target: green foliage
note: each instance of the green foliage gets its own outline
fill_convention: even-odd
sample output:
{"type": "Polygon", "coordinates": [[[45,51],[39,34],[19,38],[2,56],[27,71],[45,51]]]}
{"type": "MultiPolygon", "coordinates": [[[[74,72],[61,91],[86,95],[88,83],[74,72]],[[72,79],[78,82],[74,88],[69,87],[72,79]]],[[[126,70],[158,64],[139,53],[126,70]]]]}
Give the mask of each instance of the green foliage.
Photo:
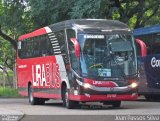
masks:
{"type": "Polygon", "coordinates": [[[130,20],[129,18],[129,24],[131,29],[134,29],[136,21],[137,21],[137,18],[135,14],[130,20]]]}
{"type": "Polygon", "coordinates": [[[71,17],[74,18],[87,18],[102,19],[111,19],[113,14],[113,12],[115,9],[115,8],[110,6],[112,6],[112,1],[108,0],[79,0],[81,1],[77,1],[75,2],[73,8],[72,6],[72,11],[70,13],[71,17]]]}
{"type": "Polygon", "coordinates": [[[3,9],[2,0],[0,0],[0,16],[3,14],[4,10],[3,9]]]}
{"type": "Polygon", "coordinates": [[[0,24],[6,32],[7,33],[11,33],[11,35],[9,36],[15,37],[17,38],[18,36],[27,32],[29,31],[27,30],[31,30],[30,27],[32,27],[32,23],[29,18],[28,13],[24,11],[25,7],[20,0],[4,0],[3,8],[1,9],[3,9],[3,13],[0,17],[0,24]]]}
{"type": "Polygon", "coordinates": [[[101,0],[97,1],[98,0],[80,0],[75,2],[71,12],[70,11],[70,15],[73,17],[71,18],[99,18],[100,16],[99,9],[100,11],[101,0]]]}
{"type": "Polygon", "coordinates": [[[0,97],[8,97],[6,98],[11,97],[19,97],[18,90],[17,89],[7,88],[0,87],[0,97]]]}
{"type": "Polygon", "coordinates": [[[20,35],[34,30],[35,29],[43,27],[53,23],[69,19],[89,18],[104,19],[112,19],[119,20],[129,25],[133,28],[152,24],[159,23],[160,10],[159,9],[160,1],[144,0],[139,1],[135,0],[130,1],[114,0],[4,0],[3,8],[2,6],[1,8],[2,4],[0,4],[0,25],[2,25],[4,30],[8,33],[9,30],[16,38],[20,35]]]}
{"type": "Polygon", "coordinates": [[[68,14],[72,7],[73,3],[76,0],[57,0],[59,1],[55,0],[30,0],[29,3],[30,8],[29,13],[30,11],[31,18],[34,24],[34,28],[38,28],[46,26],[50,24],[52,24],[56,22],[61,21],[68,19],[70,19],[70,18],[69,14],[68,14]]]}

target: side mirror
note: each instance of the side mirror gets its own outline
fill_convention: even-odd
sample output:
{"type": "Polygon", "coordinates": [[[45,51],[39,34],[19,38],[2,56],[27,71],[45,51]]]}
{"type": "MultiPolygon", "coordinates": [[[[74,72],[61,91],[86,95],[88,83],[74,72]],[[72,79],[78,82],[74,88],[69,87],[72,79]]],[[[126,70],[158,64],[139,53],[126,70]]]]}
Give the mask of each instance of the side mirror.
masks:
{"type": "Polygon", "coordinates": [[[136,43],[138,43],[140,46],[141,52],[141,56],[144,57],[147,55],[147,47],[145,43],[141,40],[139,39],[135,39],[136,43]]]}
{"type": "Polygon", "coordinates": [[[74,45],[75,54],[78,59],[80,56],[80,45],[76,38],[72,38],[70,39],[71,41],[74,45]]]}

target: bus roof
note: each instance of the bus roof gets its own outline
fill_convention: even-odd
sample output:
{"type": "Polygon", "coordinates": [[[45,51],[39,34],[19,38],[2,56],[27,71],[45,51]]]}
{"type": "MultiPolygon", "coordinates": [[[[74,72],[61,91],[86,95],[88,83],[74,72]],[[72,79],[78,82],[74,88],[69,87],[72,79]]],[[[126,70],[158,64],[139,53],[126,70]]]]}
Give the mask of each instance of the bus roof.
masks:
{"type": "Polygon", "coordinates": [[[83,31],[91,29],[100,30],[127,30],[130,28],[127,25],[119,21],[115,20],[99,19],[72,19],[74,20],[69,20],[55,24],[53,24],[49,26],[52,30],[57,29],[61,26],[67,28],[75,28],[75,29],[83,31]]]}
{"type": "Polygon", "coordinates": [[[133,31],[134,36],[143,35],[154,33],[156,33],[160,32],[160,25],[153,25],[155,26],[146,27],[135,29],[133,31]]]}
{"type": "MultiPolygon", "coordinates": [[[[54,24],[47,26],[53,31],[63,30],[64,28],[68,29],[69,28],[75,29],[81,31],[93,30],[96,31],[110,31],[115,30],[120,31],[124,30],[125,31],[130,31],[129,27],[125,24],[119,21],[115,20],[99,19],[76,19],[72,20],[68,20],[54,24]]],[[[21,40],[37,36],[42,35],[47,33],[46,29],[45,29],[46,27],[39,29],[30,33],[20,36],[18,40],[21,40]]]]}

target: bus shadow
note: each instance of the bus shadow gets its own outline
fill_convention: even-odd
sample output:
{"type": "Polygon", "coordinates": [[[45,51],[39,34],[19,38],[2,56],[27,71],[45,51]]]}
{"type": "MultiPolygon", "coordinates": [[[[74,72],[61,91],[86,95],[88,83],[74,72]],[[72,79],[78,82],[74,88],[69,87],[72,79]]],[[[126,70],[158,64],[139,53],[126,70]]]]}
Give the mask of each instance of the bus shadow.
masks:
{"type": "MultiPolygon", "coordinates": [[[[143,99],[145,98],[140,98],[142,99],[139,99],[135,101],[122,101],[121,107],[112,107],[112,105],[103,105],[103,103],[95,102],[81,103],[73,108],[72,110],[76,110],[74,109],[79,110],[122,110],[135,109],[139,109],[149,107],[149,105],[141,104],[137,103],[139,102],[156,102],[154,101],[150,101],[143,99]],[[137,102],[136,106],[134,103],[134,102],[137,102]]],[[[65,109],[67,107],[64,107],[62,101],[57,101],[51,100],[53,101],[46,102],[44,106],[48,106],[52,107],[63,108],[65,109]]]]}
{"type": "Polygon", "coordinates": [[[59,103],[46,103],[43,105],[48,106],[60,107],[64,107],[62,103],[61,102],[59,103]]]}
{"type": "Polygon", "coordinates": [[[143,102],[160,102],[160,100],[151,100],[143,99],[139,99],[136,101],[143,102]]]}
{"type": "MultiPolygon", "coordinates": [[[[132,107],[128,108],[130,107],[127,108],[123,106],[119,107],[113,107],[110,105],[105,105],[91,104],[80,104],[76,106],[71,110],[121,110],[125,109],[123,110],[127,109],[131,109],[134,107],[132,107]]],[[[47,103],[43,106],[51,106],[60,108],[64,108],[65,110],[66,106],[65,108],[62,103],[47,103]]]]}

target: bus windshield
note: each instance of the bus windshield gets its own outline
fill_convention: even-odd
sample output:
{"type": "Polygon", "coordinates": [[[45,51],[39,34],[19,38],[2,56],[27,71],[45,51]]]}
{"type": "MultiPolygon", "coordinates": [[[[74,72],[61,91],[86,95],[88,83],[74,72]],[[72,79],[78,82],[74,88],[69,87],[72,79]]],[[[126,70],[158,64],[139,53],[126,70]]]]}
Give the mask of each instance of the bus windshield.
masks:
{"type": "Polygon", "coordinates": [[[127,77],[129,77],[136,74],[137,66],[136,61],[135,48],[133,42],[133,37],[130,35],[120,34],[100,35],[80,34],[79,35],[79,40],[81,47],[82,54],[81,55],[81,65],[82,75],[91,78],[116,78],[121,79],[127,77]]]}

